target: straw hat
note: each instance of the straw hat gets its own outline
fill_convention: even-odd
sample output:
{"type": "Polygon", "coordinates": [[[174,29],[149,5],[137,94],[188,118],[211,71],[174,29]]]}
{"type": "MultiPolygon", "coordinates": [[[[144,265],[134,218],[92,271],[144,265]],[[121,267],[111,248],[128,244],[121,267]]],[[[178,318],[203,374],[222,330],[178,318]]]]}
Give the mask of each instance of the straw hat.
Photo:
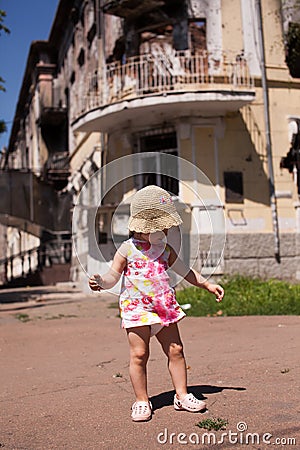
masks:
{"type": "Polygon", "coordinates": [[[182,220],[177,212],[171,196],[166,190],[154,185],[150,185],[138,191],[135,195],[132,201],[130,210],[131,214],[128,226],[129,230],[144,233],[152,233],[156,231],[161,231],[181,224],[182,220]]]}

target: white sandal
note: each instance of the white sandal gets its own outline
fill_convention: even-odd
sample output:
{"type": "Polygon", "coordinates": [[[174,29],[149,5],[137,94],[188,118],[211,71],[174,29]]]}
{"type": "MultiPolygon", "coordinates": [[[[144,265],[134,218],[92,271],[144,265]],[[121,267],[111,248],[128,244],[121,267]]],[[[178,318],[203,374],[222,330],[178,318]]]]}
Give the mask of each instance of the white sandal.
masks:
{"type": "Polygon", "coordinates": [[[150,402],[144,401],[136,401],[132,406],[132,412],[131,416],[132,420],[137,422],[142,421],[147,421],[151,419],[152,415],[152,406],[150,402]]]}
{"type": "Polygon", "coordinates": [[[206,403],[203,401],[199,400],[191,393],[185,396],[183,400],[179,400],[175,393],[174,400],[174,406],[175,410],[185,410],[191,412],[198,412],[206,409],[206,403]]]}

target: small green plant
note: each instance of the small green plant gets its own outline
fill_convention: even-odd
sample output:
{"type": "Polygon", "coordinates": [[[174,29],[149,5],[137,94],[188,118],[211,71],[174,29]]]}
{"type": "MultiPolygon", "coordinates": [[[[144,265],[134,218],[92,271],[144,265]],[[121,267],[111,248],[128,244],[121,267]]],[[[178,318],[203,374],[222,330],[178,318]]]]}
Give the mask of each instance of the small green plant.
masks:
{"type": "Polygon", "coordinates": [[[214,431],[225,430],[228,423],[228,421],[221,418],[209,418],[205,419],[196,424],[199,428],[203,428],[209,431],[214,430],[214,431]]]}
{"type": "Polygon", "coordinates": [[[15,315],[16,319],[24,323],[25,323],[31,320],[28,314],[20,313],[15,315]]]}

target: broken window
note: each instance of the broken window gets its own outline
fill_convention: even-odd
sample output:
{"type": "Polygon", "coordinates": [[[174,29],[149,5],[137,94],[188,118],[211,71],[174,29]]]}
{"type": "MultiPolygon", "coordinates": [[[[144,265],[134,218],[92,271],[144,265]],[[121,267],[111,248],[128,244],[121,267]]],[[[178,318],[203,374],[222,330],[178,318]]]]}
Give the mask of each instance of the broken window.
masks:
{"type": "Polygon", "coordinates": [[[93,41],[96,35],[96,24],[94,23],[91,27],[87,34],[88,45],[89,47],[90,48],[93,41]]]}
{"type": "Polygon", "coordinates": [[[226,203],[243,203],[244,201],[243,182],[243,176],[242,172],[224,172],[225,197],[225,198],[226,203]]]}
{"type": "MultiPolygon", "coordinates": [[[[110,14],[114,14],[124,19],[124,40],[126,57],[135,56],[145,51],[139,47],[149,39],[164,39],[168,41],[173,49],[180,51],[188,49],[188,12],[187,1],[183,0],[171,0],[159,1],[151,0],[149,1],[139,0],[125,1],[116,2],[112,1],[107,2],[104,7],[104,12],[110,14]]],[[[109,55],[110,59],[114,55],[109,55]]]]}
{"type": "Polygon", "coordinates": [[[81,68],[84,64],[85,60],[85,53],[83,48],[81,48],[79,55],[77,59],[79,65],[81,68]]]}
{"type": "Polygon", "coordinates": [[[207,49],[206,34],[206,20],[204,19],[191,19],[189,22],[189,37],[190,43],[189,47],[193,53],[204,51],[207,49]]]}

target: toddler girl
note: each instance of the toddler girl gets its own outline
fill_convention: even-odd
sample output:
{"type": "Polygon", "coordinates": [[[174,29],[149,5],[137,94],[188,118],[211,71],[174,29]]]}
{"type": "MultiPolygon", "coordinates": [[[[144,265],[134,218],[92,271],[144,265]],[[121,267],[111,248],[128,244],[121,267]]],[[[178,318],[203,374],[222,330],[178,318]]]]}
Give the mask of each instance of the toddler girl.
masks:
{"type": "Polygon", "coordinates": [[[166,237],[169,229],[182,223],[181,219],[176,210],[171,197],[168,192],[157,186],[147,186],[136,193],[131,204],[131,215],[129,221],[130,238],[122,244],[115,254],[111,268],[104,276],[94,275],[89,280],[90,288],[95,291],[112,288],[118,281],[123,273],[121,292],[119,301],[122,321],[122,327],[126,329],[130,350],[130,359],[129,372],[136,398],[131,415],[133,421],[146,421],[151,419],[152,408],[147,391],[147,378],[146,371],[149,354],[149,345],[150,337],[155,335],[168,359],[168,366],[175,390],[174,403],[175,410],[184,410],[192,412],[197,412],[206,409],[206,403],[197,399],[192,394],[187,392],[187,374],[183,348],[177,324],[185,315],[176,300],[175,291],[170,285],[167,271],[169,267],[194,286],[203,288],[215,295],[218,302],[222,300],[224,291],[222,287],[204,280],[199,273],[192,269],[186,268],[185,264],[178,257],[173,248],[166,244],[166,237]]]}

